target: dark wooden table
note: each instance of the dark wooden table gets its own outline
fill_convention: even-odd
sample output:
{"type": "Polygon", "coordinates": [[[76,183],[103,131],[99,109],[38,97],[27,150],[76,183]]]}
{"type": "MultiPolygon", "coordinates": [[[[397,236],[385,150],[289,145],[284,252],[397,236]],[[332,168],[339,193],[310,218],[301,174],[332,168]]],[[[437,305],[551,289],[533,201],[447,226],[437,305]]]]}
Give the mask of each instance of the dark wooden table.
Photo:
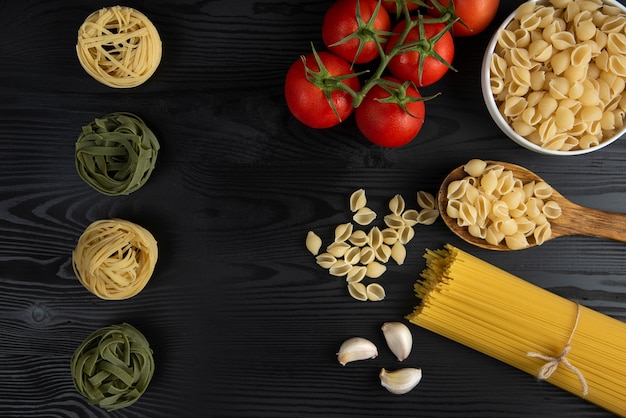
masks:
{"type": "MultiPolygon", "coordinates": [[[[491,120],[482,101],[479,80],[481,56],[495,25],[479,36],[458,40],[454,65],[459,69],[425,92],[441,91],[442,95],[427,104],[427,120],[421,133],[410,145],[399,149],[382,149],[361,138],[352,119],[330,130],[312,130],[292,119],[283,100],[283,79],[289,65],[314,44],[321,45],[320,24],[330,1],[132,1],[125,3],[146,13],[158,28],[163,41],[163,61],[153,78],[135,89],[115,90],[95,82],[79,65],[75,51],[77,29],[88,14],[111,2],[22,0],[0,2],[0,399],[0,417],[607,417],[607,411],[477,352],[412,325],[415,345],[404,365],[423,368],[423,382],[407,396],[392,395],[378,385],[378,370],[398,365],[385,345],[379,328],[384,321],[402,321],[417,303],[411,288],[424,266],[423,249],[453,244],[546,289],[620,320],[626,320],[626,244],[585,237],[560,238],[535,249],[509,253],[491,252],[467,246],[447,230],[443,222],[418,227],[404,266],[391,265],[381,280],[389,296],[380,303],[362,303],[349,298],[343,279],[329,276],[306,250],[303,242],[308,229],[329,237],[335,225],[349,221],[348,197],[355,189],[365,188],[372,208],[384,213],[388,199],[399,192],[413,207],[417,190],[435,192],[446,173],[472,157],[513,162],[535,170],[572,201],[598,209],[626,212],[626,142],[619,142],[587,156],[563,158],[537,155],[507,140],[491,120]],[[156,373],[145,395],[132,406],[109,414],[87,403],[73,387],[68,360],[91,331],[120,322],[129,322],[145,333],[154,351],[156,373]],[[74,145],[82,126],[99,116],[118,111],[136,112],[154,130],[162,145],[156,170],[145,187],[126,197],[100,195],[80,179],[74,168],[74,145]],[[122,301],[103,301],[84,290],[71,268],[71,253],[84,229],[96,219],[120,217],[143,225],[155,235],[161,252],[156,271],[147,287],[136,297],[122,301]],[[377,359],[341,367],[334,356],[343,339],[359,335],[378,343],[381,353],[377,359]]],[[[520,1],[503,1],[496,21],[501,21],[520,1]]]]}

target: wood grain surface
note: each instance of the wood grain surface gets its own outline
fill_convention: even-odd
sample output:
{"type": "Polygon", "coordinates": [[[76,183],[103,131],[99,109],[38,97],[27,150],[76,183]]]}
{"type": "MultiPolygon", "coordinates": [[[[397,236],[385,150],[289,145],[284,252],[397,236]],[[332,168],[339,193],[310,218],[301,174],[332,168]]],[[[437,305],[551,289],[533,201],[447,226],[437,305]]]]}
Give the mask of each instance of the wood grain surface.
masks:
{"type": "MultiPolygon", "coordinates": [[[[451,243],[544,288],[622,321],[626,320],[626,244],[594,238],[564,237],[530,250],[501,253],[470,247],[449,231],[440,219],[434,225],[418,227],[403,266],[391,265],[380,280],[389,295],[379,304],[351,300],[343,279],[329,276],[304,248],[306,232],[313,229],[327,241],[337,224],[349,221],[348,195],[364,187],[372,209],[384,214],[388,200],[398,193],[414,208],[418,189],[435,193],[448,172],[471,158],[507,161],[530,168],[575,203],[608,211],[626,213],[626,142],[619,141],[593,154],[574,157],[552,157],[532,153],[507,140],[494,124],[482,102],[479,82],[481,55],[496,25],[476,37],[458,40],[454,65],[458,70],[422,93],[443,93],[427,105],[425,126],[413,143],[399,149],[382,149],[367,142],[358,132],[352,119],[330,130],[310,130],[291,117],[283,100],[283,78],[290,64],[314,44],[321,46],[321,21],[331,1],[131,1],[124,3],[143,11],[157,27],[163,40],[163,61],[154,76],[144,85],[128,90],[113,90],[94,81],[79,65],[75,51],[77,30],[86,16],[109,2],[24,0],[0,2],[0,340],[0,417],[573,417],[599,418],[612,415],[585,401],[454,342],[413,326],[414,350],[402,366],[423,368],[424,380],[415,390],[404,396],[391,395],[378,384],[379,368],[400,366],[386,347],[379,327],[386,321],[402,320],[418,302],[411,288],[424,266],[423,250],[451,243]],[[93,330],[125,321],[142,330],[154,350],[156,373],[146,393],[133,406],[110,413],[88,403],[73,387],[69,364],[73,351],[93,330]],[[74,145],[83,124],[117,110],[139,114],[157,135],[162,146],[156,170],[144,188],[128,196],[110,197],[97,193],[79,178],[74,167],[74,145]],[[70,255],[82,231],[94,220],[118,216],[148,228],[159,242],[159,262],[150,283],[137,297],[122,301],[103,301],[87,292],[74,277],[70,255]],[[379,358],[341,367],[334,356],[343,339],[353,336],[367,337],[379,345],[379,358]]],[[[496,23],[509,14],[521,1],[502,1],[496,23]]]]}

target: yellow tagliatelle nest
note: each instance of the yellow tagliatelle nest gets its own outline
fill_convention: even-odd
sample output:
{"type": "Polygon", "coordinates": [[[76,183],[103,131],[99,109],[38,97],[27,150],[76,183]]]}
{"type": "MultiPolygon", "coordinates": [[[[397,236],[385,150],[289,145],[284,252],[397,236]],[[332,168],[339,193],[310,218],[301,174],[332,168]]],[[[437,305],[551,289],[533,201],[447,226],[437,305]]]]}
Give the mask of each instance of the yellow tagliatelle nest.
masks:
{"type": "Polygon", "coordinates": [[[103,299],[114,300],[127,299],[139,293],[146,285],[154,271],[158,256],[157,242],[151,233],[142,227],[125,220],[117,219],[97,221],[88,226],[80,238],[75,249],[72,254],[74,272],[79,280],[90,292],[103,299]]]}
{"type": "Polygon", "coordinates": [[[78,32],[77,53],[80,62],[86,72],[98,81],[108,86],[116,88],[129,88],[137,86],[145,82],[156,70],[160,62],[162,53],[162,45],[158,32],[155,27],[145,15],[129,7],[114,6],[101,9],[91,14],[80,27],[78,32]]]}

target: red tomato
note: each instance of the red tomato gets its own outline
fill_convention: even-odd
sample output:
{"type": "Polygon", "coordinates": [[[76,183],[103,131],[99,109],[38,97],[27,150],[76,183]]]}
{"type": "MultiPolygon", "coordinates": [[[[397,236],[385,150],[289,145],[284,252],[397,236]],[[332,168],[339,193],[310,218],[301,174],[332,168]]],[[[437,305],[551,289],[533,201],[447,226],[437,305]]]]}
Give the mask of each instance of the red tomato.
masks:
{"type": "MultiPolygon", "coordinates": [[[[424,38],[431,46],[419,48],[419,51],[404,52],[392,57],[388,65],[389,71],[397,78],[414,82],[416,86],[427,86],[441,79],[448,70],[448,66],[433,56],[432,49],[445,61],[451,65],[454,55],[454,41],[448,30],[435,42],[431,39],[445,30],[446,25],[441,23],[424,23],[424,38]],[[424,60],[420,75],[420,60],[424,60]]],[[[385,52],[389,53],[399,40],[399,35],[404,29],[407,21],[403,20],[392,29],[395,34],[388,41],[385,52]]],[[[409,31],[404,44],[420,40],[419,24],[409,31]]],[[[423,16],[424,20],[433,18],[428,16],[423,16]]],[[[414,21],[420,17],[415,17],[414,21]]]]}
{"type": "MultiPolygon", "coordinates": [[[[493,20],[498,10],[500,0],[453,0],[453,8],[455,13],[468,27],[457,21],[453,26],[452,31],[453,36],[458,37],[463,37],[475,35],[486,29],[493,20]]],[[[450,7],[450,0],[437,0],[443,7],[450,7]]],[[[435,16],[440,16],[440,12],[434,7],[428,11],[435,16]]],[[[432,1],[429,0],[429,5],[432,5],[432,1]]]]}
{"type": "Polygon", "coordinates": [[[377,0],[337,0],[326,12],[322,26],[322,38],[324,43],[329,50],[348,61],[355,63],[365,63],[371,61],[379,56],[379,51],[374,39],[376,35],[383,43],[386,39],[375,31],[383,31],[388,32],[391,26],[389,15],[385,9],[380,7],[374,16],[378,4],[377,0]],[[356,8],[359,3],[361,23],[357,19],[356,8]],[[342,43],[340,42],[348,37],[353,37],[342,43]]]}
{"type": "MultiPolygon", "coordinates": [[[[389,14],[397,15],[395,16],[401,15],[403,9],[402,8],[401,3],[405,0],[382,0],[382,4],[389,14]]],[[[419,4],[412,2],[406,2],[409,11],[413,11],[419,9],[419,4]]]]}
{"type": "MultiPolygon", "coordinates": [[[[336,89],[336,87],[324,85],[330,76],[339,76],[354,74],[350,63],[328,52],[319,52],[318,55],[324,67],[321,71],[313,53],[308,54],[303,58],[306,62],[306,67],[313,71],[317,72],[314,82],[308,79],[303,60],[299,59],[293,63],[286,75],[284,92],[288,108],[296,119],[308,126],[314,128],[326,128],[336,125],[350,116],[354,109],[352,104],[353,98],[348,92],[336,89]],[[330,95],[337,114],[330,105],[326,93],[330,95]]],[[[360,82],[356,76],[340,81],[356,92],[360,89],[360,82]]]]}
{"type": "MultiPolygon", "coordinates": [[[[379,100],[393,95],[377,83],[367,94],[355,113],[355,117],[358,129],[368,140],[380,146],[393,148],[402,146],[412,141],[421,129],[424,121],[425,111],[424,101],[405,101],[406,110],[396,103],[386,103],[379,100]]],[[[405,89],[405,95],[410,98],[421,98],[420,93],[414,88],[407,85],[405,89]]],[[[402,85],[402,81],[389,77],[383,79],[402,85]]]]}

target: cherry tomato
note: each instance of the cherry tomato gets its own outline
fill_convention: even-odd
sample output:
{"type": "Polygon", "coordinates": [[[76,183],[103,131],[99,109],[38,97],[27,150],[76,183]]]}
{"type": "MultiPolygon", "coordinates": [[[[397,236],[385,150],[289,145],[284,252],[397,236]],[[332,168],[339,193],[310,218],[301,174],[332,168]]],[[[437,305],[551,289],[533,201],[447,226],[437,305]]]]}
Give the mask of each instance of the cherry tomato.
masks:
{"type": "MultiPolygon", "coordinates": [[[[358,129],[368,140],[380,146],[393,148],[402,146],[412,141],[421,129],[424,121],[425,111],[424,101],[405,101],[406,111],[397,103],[385,103],[380,100],[392,96],[391,92],[377,84],[371,89],[355,112],[355,117],[358,129]]],[[[413,87],[409,85],[403,85],[404,94],[409,98],[421,98],[420,93],[413,87]]],[[[390,77],[384,77],[385,80],[402,85],[400,80],[390,77]]]]}
{"type": "MultiPolygon", "coordinates": [[[[433,54],[432,49],[450,66],[454,56],[454,43],[450,32],[445,30],[446,25],[441,23],[423,23],[424,37],[420,36],[419,24],[412,28],[406,38],[404,44],[420,40],[425,41],[428,45],[415,51],[399,53],[390,60],[388,68],[392,75],[402,80],[413,81],[417,87],[428,86],[441,79],[450,68],[439,60],[433,54]],[[445,32],[438,40],[433,39],[444,30],[445,32]],[[420,73],[420,60],[423,60],[422,68],[420,73]]],[[[407,21],[401,20],[392,31],[394,35],[388,41],[385,52],[389,53],[399,40],[399,35],[404,29],[407,21]]],[[[431,19],[433,18],[424,14],[423,19],[431,19]]],[[[412,19],[416,21],[421,17],[416,17],[412,19]]]]}
{"type": "MultiPolygon", "coordinates": [[[[286,75],[284,91],[288,108],[295,118],[307,126],[314,128],[327,128],[338,124],[353,113],[352,97],[349,93],[326,83],[333,76],[341,76],[354,74],[350,64],[343,59],[327,52],[318,52],[318,56],[324,66],[321,70],[313,53],[307,54],[303,59],[299,59],[293,63],[286,75]],[[314,80],[307,78],[304,61],[306,63],[306,67],[315,72],[314,80]],[[329,95],[334,106],[334,111],[328,100],[327,94],[329,95]]],[[[356,92],[360,89],[360,83],[357,77],[352,77],[336,83],[343,83],[356,92]]]]}
{"type": "MultiPolygon", "coordinates": [[[[452,0],[455,13],[468,27],[457,21],[453,26],[452,31],[453,36],[458,37],[465,37],[475,35],[485,30],[493,20],[498,10],[500,0],[452,0]]],[[[450,0],[437,0],[439,4],[445,7],[450,7],[450,0]]],[[[440,12],[433,6],[428,12],[435,16],[440,16],[440,12]]],[[[429,0],[429,5],[432,6],[432,1],[429,0]]]]}
{"type": "Polygon", "coordinates": [[[386,42],[386,37],[381,34],[376,34],[376,30],[388,32],[391,26],[389,15],[383,7],[379,7],[377,0],[338,0],[330,6],[325,14],[322,26],[322,39],[327,48],[332,52],[350,62],[357,63],[365,63],[371,61],[379,56],[379,50],[374,39],[375,36],[382,42],[386,42]],[[359,5],[360,21],[356,18],[357,4],[359,5]],[[343,42],[348,37],[352,38],[343,42]]]}

